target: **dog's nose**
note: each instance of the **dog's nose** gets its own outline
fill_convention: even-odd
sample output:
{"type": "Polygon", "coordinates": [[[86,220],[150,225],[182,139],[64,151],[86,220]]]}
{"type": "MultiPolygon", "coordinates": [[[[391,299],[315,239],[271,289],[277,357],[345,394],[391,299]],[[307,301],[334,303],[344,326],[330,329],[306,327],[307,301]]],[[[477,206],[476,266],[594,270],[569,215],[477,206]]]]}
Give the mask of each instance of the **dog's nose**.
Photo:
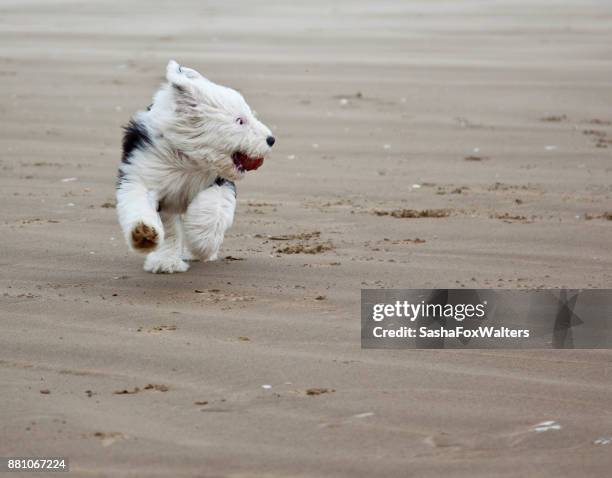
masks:
{"type": "Polygon", "coordinates": [[[268,136],[266,139],[267,144],[271,147],[273,146],[275,142],[275,138],[272,136],[268,136]]]}

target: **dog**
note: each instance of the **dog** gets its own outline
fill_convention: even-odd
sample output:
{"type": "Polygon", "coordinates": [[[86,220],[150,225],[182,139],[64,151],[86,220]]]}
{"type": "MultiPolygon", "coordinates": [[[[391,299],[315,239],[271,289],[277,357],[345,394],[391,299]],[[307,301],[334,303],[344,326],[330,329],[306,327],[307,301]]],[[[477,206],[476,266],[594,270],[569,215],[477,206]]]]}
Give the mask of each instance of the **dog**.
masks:
{"type": "Polygon", "coordinates": [[[119,169],[116,194],[118,220],[127,243],[133,251],[147,253],[143,270],[154,273],[171,273],[184,272],[189,269],[188,260],[216,260],[227,229],[233,224],[236,201],[236,182],[243,178],[247,171],[258,169],[276,141],[269,128],[257,119],[241,94],[233,89],[213,83],[195,70],[170,61],[166,70],[166,81],[154,96],[152,105],[136,114],[124,129],[122,160],[119,169]]]}

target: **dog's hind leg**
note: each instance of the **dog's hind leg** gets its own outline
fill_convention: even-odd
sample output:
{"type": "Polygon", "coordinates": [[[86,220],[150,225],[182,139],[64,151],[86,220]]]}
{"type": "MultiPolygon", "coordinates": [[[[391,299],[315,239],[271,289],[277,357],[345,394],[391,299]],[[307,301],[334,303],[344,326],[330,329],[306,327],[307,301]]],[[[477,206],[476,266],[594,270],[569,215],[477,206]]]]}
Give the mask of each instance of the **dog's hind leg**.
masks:
{"type": "Polygon", "coordinates": [[[180,221],[180,217],[176,214],[160,212],[160,216],[164,226],[165,234],[165,239],[156,250],[147,255],[144,265],[144,270],[153,273],[171,273],[184,272],[189,269],[189,265],[181,259],[182,247],[182,233],[180,221]]]}
{"type": "Polygon", "coordinates": [[[117,211],[119,222],[126,240],[131,249],[138,252],[149,252],[154,250],[164,241],[164,229],[157,210],[157,198],[155,193],[136,181],[122,180],[117,187],[117,211]]]}
{"type": "Polygon", "coordinates": [[[189,246],[186,241],[183,241],[183,245],[181,257],[184,261],[191,262],[196,262],[200,261],[200,257],[192,252],[190,247],[189,246]]]}
{"type": "Polygon", "coordinates": [[[183,217],[183,224],[187,246],[193,255],[203,260],[213,261],[217,259],[219,250],[224,239],[224,233],[232,226],[236,204],[235,184],[226,180],[217,182],[208,188],[200,192],[192,201],[183,217]]]}

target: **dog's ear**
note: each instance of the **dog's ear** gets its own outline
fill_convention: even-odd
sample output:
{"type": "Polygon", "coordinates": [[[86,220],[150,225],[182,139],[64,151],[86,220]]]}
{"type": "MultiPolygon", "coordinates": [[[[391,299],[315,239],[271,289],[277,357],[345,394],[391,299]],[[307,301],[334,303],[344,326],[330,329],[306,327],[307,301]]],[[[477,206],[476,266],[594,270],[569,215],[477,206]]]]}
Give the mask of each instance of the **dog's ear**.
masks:
{"type": "Polygon", "coordinates": [[[166,69],[166,79],[171,84],[184,87],[196,80],[205,79],[200,73],[193,69],[179,65],[175,60],[170,60],[166,69]]]}
{"type": "Polygon", "coordinates": [[[170,60],[166,69],[166,78],[168,82],[172,87],[177,103],[187,107],[193,108],[197,103],[197,89],[193,81],[202,76],[194,70],[188,69],[183,67],[173,60],[170,60]]]}
{"type": "Polygon", "coordinates": [[[172,86],[178,100],[183,103],[188,104],[193,106],[206,97],[206,93],[211,82],[204,77],[196,70],[179,65],[176,61],[170,60],[167,66],[166,73],[167,82],[172,86]]]}

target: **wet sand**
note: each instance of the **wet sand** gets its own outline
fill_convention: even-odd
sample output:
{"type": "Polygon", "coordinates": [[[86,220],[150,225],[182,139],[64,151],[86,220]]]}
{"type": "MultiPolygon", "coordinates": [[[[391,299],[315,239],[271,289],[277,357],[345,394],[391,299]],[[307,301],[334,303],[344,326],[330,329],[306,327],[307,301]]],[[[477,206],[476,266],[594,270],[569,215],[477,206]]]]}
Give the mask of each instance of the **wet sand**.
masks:
{"type": "Polygon", "coordinates": [[[311,2],[299,6],[275,2],[174,2],[171,9],[145,2],[11,1],[0,4],[0,196],[2,203],[0,378],[0,455],[69,456],[73,476],[403,476],[606,476],[612,464],[611,444],[596,440],[612,436],[611,352],[605,351],[401,351],[360,349],[360,288],[442,288],[611,287],[612,141],[612,7],[603,1],[539,2],[311,2]],[[217,82],[238,88],[276,134],[277,146],[263,167],[238,185],[238,211],[218,262],[194,264],[188,273],[169,276],[142,272],[142,257],[127,252],[113,209],[115,176],[120,156],[120,129],[132,113],[147,106],[170,57],[195,68],[217,82]],[[428,209],[445,210],[441,217],[406,217],[428,209]],[[561,426],[537,432],[536,425],[547,420],[561,426]]]}

